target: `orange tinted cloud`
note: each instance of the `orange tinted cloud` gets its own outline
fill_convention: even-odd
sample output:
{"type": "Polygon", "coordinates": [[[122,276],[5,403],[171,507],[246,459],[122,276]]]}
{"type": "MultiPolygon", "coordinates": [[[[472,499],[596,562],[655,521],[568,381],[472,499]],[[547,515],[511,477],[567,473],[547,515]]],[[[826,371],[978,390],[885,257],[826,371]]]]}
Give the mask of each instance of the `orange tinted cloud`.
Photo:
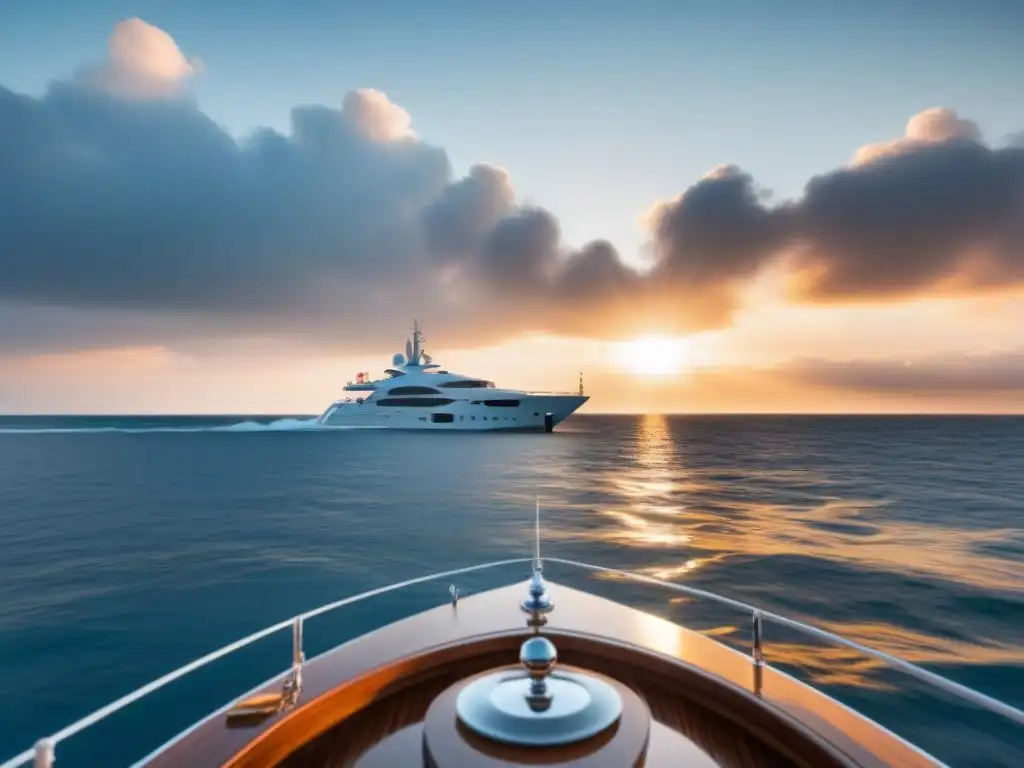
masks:
{"type": "Polygon", "coordinates": [[[84,67],[78,73],[79,78],[114,94],[132,97],[165,96],[177,93],[187,80],[202,71],[203,64],[199,59],[186,57],[168,33],[138,18],[131,18],[116,24],[108,42],[108,61],[84,67]]]}
{"type": "Polygon", "coordinates": [[[133,374],[146,373],[171,368],[185,359],[161,347],[148,346],[85,350],[61,354],[46,354],[22,358],[8,362],[6,367],[11,371],[32,375],[43,375],[56,377],[81,375],[101,371],[107,374],[133,374]]]}
{"type": "Polygon", "coordinates": [[[1024,352],[989,354],[933,355],[928,357],[898,361],[886,360],[810,360],[788,363],[775,371],[784,378],[806,386],[874,393],[898,394],[902,393],[932,396],[965,395],[971,396],[1004,394],[1014,396],[1024,405],[1024,352]]]}
{"type": "Polygon", "coordinates": [[[864,146],[857,150],[851,162],[853,166],[862,165],[897,154],[914,150],[928,145],[958,140],[980,143],[982,139],[980,128],[973,121],[960,118],[956,111],[945,107],[935,107],[923,111],[915,115],[908,121],[904,137],[864,146]]]}

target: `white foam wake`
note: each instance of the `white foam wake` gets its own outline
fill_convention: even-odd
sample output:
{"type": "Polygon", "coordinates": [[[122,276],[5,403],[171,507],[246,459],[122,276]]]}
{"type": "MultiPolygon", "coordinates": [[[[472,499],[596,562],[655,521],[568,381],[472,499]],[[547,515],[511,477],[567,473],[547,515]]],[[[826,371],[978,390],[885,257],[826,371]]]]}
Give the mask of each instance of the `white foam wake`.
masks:
{"type": "Polygon", "coordinates": [[[271,431],[300,431],[325,429],[322,425],[318,424],[316,418],[299,419],[295,418],[282,418],[270,422],[244,421],[234,424],[213,427],[211,431],[244,432],[271,431]]]}
{"type": "Polygon", "coordinates": [[[111,425],[104,426],[34,427],[0,427],[0,434],[65,434],[108,433],[140,434],[149,433],[190,433],[213,432],[245,433],[266,432],[325,431],[340,431],[360,429],[368,429],[366,427],[325,426],[317,423],[317,418],[282,418],[267,422],[248,420],[228,424],[166,425],[153,425],[136,427],[111,425]]]}

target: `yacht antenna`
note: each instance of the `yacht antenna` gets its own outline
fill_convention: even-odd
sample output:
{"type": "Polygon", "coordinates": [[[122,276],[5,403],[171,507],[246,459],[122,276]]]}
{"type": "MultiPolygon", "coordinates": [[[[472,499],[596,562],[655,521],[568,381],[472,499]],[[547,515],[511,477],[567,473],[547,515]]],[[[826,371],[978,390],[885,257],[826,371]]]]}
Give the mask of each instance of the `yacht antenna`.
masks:
{"type": "Polygon", "coordinates": [[[583,396],[584,394],[583,378],[583,374],[584,373],[580,372],[579,379],[579,388],[578,392],[579,396],[583,396]]]}
{"type": "Polygon", "coordinates": [[[536,500],[535,533],[535,567],[539,569],[542,567],[540,553],[540,508],[539,495],[536,500]]]}
{"type": "Polygon", "coordinates": [[[459,691],[456,700],[456,713],[459,722],[480,736],[519,747],[559,746],[584,741],[604,731],[620,720],[623,709],[620,693],[607,682],[582,672],[556,670],[559,654],[553,642],[540,632],[554,606],[543,579],[540,555],[540,502],[538,494],[536,501],[534,563],[527,594],[520,604],[521,610],[528,615],[527,626],[534,631],[520,646],[519,658],[526,674],[515,675],[503,670],[478,677],[459,691]]]}
{"type": "Polygon", "coordinates": [[[543,569],[540,553],[540,502],[538,494],[536,501],[535,516],[535,528],[534,559],[527,597],[521,603],[522,610],[530,616],[527,625],[533,629],[535,634],[539,633],[541,627],[545,625],[547,621],[546,614],[550,612],[554,606],[544,582],[542,573],[543,569]]]}

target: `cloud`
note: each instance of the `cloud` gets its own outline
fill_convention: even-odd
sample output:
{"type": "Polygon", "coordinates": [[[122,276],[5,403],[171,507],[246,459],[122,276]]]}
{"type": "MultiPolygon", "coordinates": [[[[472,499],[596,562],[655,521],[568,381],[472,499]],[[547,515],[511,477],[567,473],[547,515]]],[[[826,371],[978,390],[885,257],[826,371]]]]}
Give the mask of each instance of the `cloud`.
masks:
{"type": "Polygon", "coordinates": [[[206,318],[185,315],[163,316],[150,310],[83,310],[72,307],[0,301],[0,358],[4,355],[26,356],[74,351],[99,347],[144,346],[154,341],[166,344],[185,343],[192,339],[202,338],[206,318]]]}
{"type": "Polygon", "coordinates": [[[895,300],[937,293],[954,294],[1019,286],[1024,280],[1024,147],[991,148],[978,142],[976,129],[947,110],[930,110],[910,121],[907,140],[869,153],[872,158],[810,179],[801,198],[770,206],[749,175],[730,167],[716,169],[674,202],[661,205],[650,217],[660,264],[653,274],[674,277],[688,287],[709,288],[751,280],[767,266],[784,266],[790,277],[790,299],[817,303],[895,300]]]}
{"type": "Polygon", "coordinates": [[[811,360],[795,361],[771,370],[773,375],[802,385],[880,394],[911,394],[933,396],[965,396],[1011,394],[1024,397],[1024,351],[988,354],[940,355],[905,361],[879,361],[857,360],[845,361],[811,360]]]}
{"type": "Polygon", "coordinates": [[[915,115],[908,121],[904,136],[896,139],[864,146],[856,152],[851,162],[853,166],[862,165],[934,144],[958,140],[982,143],[981,131],[977,124],[970,120],[960,118],[955,110],[942,107],[935,107],[923,111],[915,115]]]}
{"type": "Polygon", "coordinates": [[[890,155],[884,159],[850,169],[844,169],[813,178],[793,212],[795,220],[792,244],[798,254],[793,265],[805,271],[805,280],[798,290],[800,297],[817,300],[898,298],[929,293],[954,293],[1019,285],[1024,279],[1024,148],[993,149],[971,141],[953,139],[890,155]]]}
{"type": "Polygon", "coordinates": [[[483,246],[489,234],[498,222],[516,210],[516,196],[510,174],[504,169],[485,164],[479,164],[472,167],[466,177],[449,185],[425,210],[424,221],[428,247],[439,260],[460,262],[472,258],[483,246]]]}
{"type": "Polygon", "coordinates": [[[510,173],[494,165],[476,164],[463,179],[455,179],[446,152],[417,138],[410,115],[378,90],[349,91],[339,106],[296,106],[288,133],[264,129],[237,140],[201,111],[186,89],[199,68],[165,32],[134,18],[118,25],[111,36],[109,60],[54,83],[38,98],[0,89],[0,344],[9,349],[88,345],[174,343],[203,335],[291,336],[304,344],[362,349],[393,340],[414,314],[449,345],[487,343],[514,332],[540,331],[605,338],[654,329],[681,332],[728,325],[750,285],[766,269],[785,268],[792,279],[790,300],[806,302],[897,299],[934,291],[985,290],[1024,282],[1024,148],[985,146],[975,125],[946,109],[928,110],[909,121],[905,137],[859,155],[858,163],[812,178],[800,199],[775,203],[750,175],[733,166],[720,166],[648,214],[651,261],[646,269],[630,267],[607,241],[568,248],[552,212],[519,204],[510,173]]]}
{"type": "Polygon", "coordinates": [[[653,406],[668,412],[853,413],[1024,413],[1024,348],[997,353],[985,354],[942,354],[905,359],[795,359],[771,365],[711,365],[693,369],[684,376],[661,379],[647,379],[621,374],[604,378],[588,375],[587,386],[598,408],[650,413],[653,406]]]}
{"type": "Polygon", "coordinates": [[[178,93],[185,82],[202,71],[203,65],[199,59],[186,57],[168,33],[137,18],[133,18],[117,23],[108,41],[108,61],[81,68],[76,75],[81,82],[110,92],[130,96],[164,96],[178,93]]]}
{"type": "Polygon", "coordinates": [[[293,110],[290,136],[264,129],[238,143],[186,98],[130,98],[75,81],[55,82],[40,100],[0,89],[0,279],[0,300],[94,311],[163,313],[169,323],[179,313],[207,313],[214,328],[304,321],[313,326],[329,308],[342,307],[332,318],[359,316],[379,308],[381,301],[412,299],[413,288],[429,297],[435,279],[420,252],[418,218],[423,208],[446,189],[451,173],[446,153],[410,137],[408,115],[375,90],[351,91],[340,109],[301,106],[293,110]]]}
{"type": "Polygon", "coordinates": [[[708,326],[724,325],[737,305],[737,289],[750,280],[778,254],[791,234],[793,224],[788,206],[768,208],[766,191],[758,189],[752,177],[735,166],[719,165],[673,201],[656,205],[646,216],[651,232],[655,265],[649,278],[657,285],[667,287],[674,292],[679,286],[687,290],[687,297],[701,302],[702,308],[699,314],[708,326]]]}

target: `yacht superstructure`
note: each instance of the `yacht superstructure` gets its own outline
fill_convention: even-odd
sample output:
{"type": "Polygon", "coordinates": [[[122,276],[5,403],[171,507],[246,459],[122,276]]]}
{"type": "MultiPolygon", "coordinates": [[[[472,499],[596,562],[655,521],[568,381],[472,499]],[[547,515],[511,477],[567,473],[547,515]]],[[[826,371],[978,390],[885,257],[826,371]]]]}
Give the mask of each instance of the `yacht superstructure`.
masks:
{"type": "Polygon", "coordinates": [[[351,394],[333,403],[317,420],[323,426],[367,427],[376,428],[493,431],[501,430],[550,431],[590,399],[583,392],[582,375],[577,393],[530,392],[497,388],[493,381],[443,370],[423,349],[424,339],[418,323],[414,322],[412,334],[406,343],[405,354],[397,353],[382,379],[371,380],[368,374],[361,373],[343,389],[351,394]]]}

